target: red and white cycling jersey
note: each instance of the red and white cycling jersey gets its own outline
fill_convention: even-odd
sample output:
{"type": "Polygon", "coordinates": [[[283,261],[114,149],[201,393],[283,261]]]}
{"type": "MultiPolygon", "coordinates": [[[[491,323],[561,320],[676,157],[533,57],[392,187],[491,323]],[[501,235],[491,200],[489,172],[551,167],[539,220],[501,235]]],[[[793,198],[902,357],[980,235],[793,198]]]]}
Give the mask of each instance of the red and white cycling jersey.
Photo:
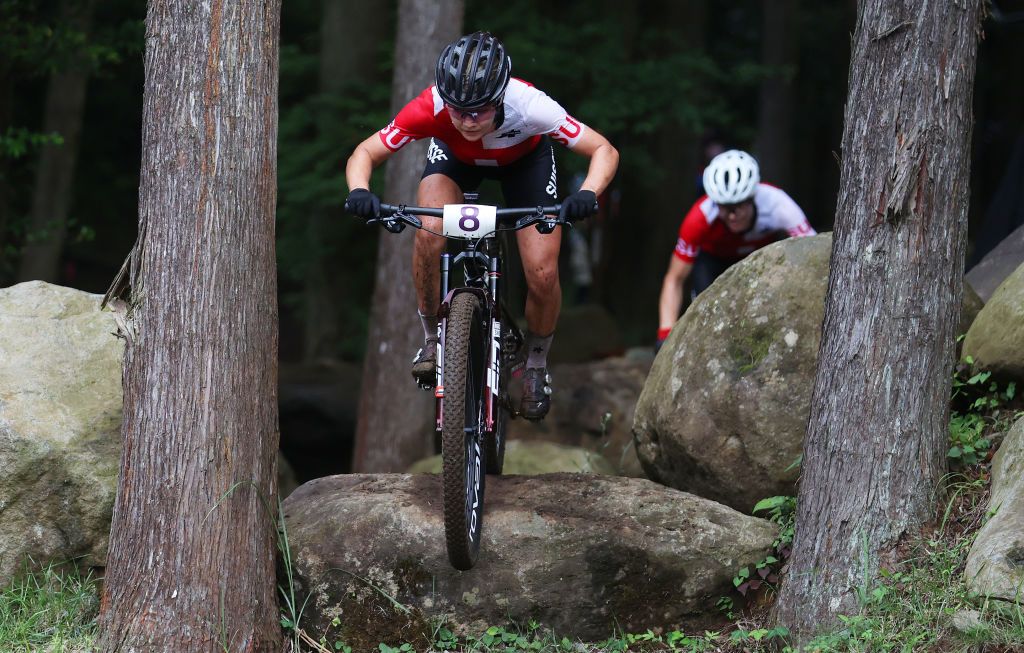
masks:
{"type": "Polygon", "coordinates": [[[817,234],[803,212],[793,199],[781,189],[761,182],[756,190],[753,199],[755,207],[755,221],[751,229],[744,233],[735,234],[718,218],[718,205],[705,195],[695,203],[682,221],[674,254],[685,262],[692,263],[701,249],[722,259],[738,260],[756,250],[774,242],[784,235],[795,237],[811,236],[817,234]]]}
{"type": "Polygon", "coordinates": [[[454,126],[434,86],[427,88],[404,107],[390,124],[379,132],[380,139],[389,150],[395,152],[411,141],[428,137],[437,138],[445,143],[456,158],[469,165],[486,166],[508,165],[533,150],[544,134],[570,148],[578,142],[586,129],[585,125],[568,115],[565,109],[543,92],[522,80],[513,77],[509,82],[504,98],[504,120],[499,128],[475,142],[466,140],[454,126]]]}

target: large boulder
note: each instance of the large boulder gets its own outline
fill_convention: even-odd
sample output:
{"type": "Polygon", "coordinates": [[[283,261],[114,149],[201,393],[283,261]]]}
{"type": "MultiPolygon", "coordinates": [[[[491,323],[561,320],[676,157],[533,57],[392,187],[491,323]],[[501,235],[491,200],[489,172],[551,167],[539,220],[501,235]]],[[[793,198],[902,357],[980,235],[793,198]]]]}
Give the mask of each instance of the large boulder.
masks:
{"type": "Polygon", "coordinates": [[[972,357],[976,365],[989,370],[1003,378],[1024,381],[1024,265],[1021,265],[999,286],[980,311],[967,333],[962,349],[962,356],[972,357]]]}
{"type": "Polygon", "coordinates": [[[550,412],[544,420],[535,422],[520,419],[508,421],[508,440],[538,440],[582,448],[598,454],[611,463],[616,474],[644,478],[644,472],[636,455],[631,429],[636,405],[652,362],[649,356],[616,357],[584,363],[553,365],[551,369],[554,391],[550,412]]]}
{"type": "Polygon", "coordinates": [[[37,563],[78,559],[83,565],[104,565],[118,473],[122,403],[121,380],[122,343],[113,334],[117,329],[112,313],[99,311],[100,296],[40,282],[28,282],[0,290],[0,470],[0,584],[6,584],[30,558],[37,563]]]}
{"type": "Polygon", "coordinates": [[[422,641],[428,620],[444,616],[461,630],[478,633],[491,624],[534,621],[562,635],[592,640],[610,636],[614,632],[666,627],[703,628],[720,620],[714,601],[732,588],[731,580],[740,567],[761,560],[769,552],[777,530],[774,525],[700,498],[640,479],[576,474],[534,476],[488,477],[482,551],[477,566],[468,572],[455,571],[446,560],[439,475],[345,475],[314,480],[301,486],[283,503],[298,603],[305,601],[304,628],[315,637],[328,632],[360,651],[375,648],[378,642],[422,641]],[[340,633],[330,622],[340,619],[340,633]]]}
{"type": "Polygon", "coordinates": [[[1022,602],[1024,583],[1024,417],[1016,422],[1001,444],[993,460],[989,512],[994,514],[980,530],[968,556],[965,569],[965,579],[972,589],[982,595],[1022,602]]]}
{"type": "MultiPolygon", "coordinates": [[[[616,473],[614,468],[601,454],[581,448],[563,445],[551,442],[514,440],[506,442],[506,449],[503,464],[503,473],[507,475],[535,475],[562,472],[604,474],[612,475],[616,473]]],[[[440,473],[442,466],[442,455],[435,455],[414,463],[407,471],[412,474],[423,473],[440,473]]]]}
{"type": "Polygon", "coordinates": [[[985,255],[983,259],[974,266],[967,272],[966,277],[982,300],[987,302],[1002,282],[1015,270],[1024,263],[1024,226],[1019,226],[1001,242],[985,255]]]}
{"type": "Polygon", "coordinates": [[[790,239],[765,247],[729,269],[695,300],[677,323],[656,358],[638,402],[633,429],[639,458],[651,479],[749,512],[761,497],[793,493],[798,473],[797,463],[808,418],[824,308],[831,243],[830,233],[807,238],[790,239]]]}

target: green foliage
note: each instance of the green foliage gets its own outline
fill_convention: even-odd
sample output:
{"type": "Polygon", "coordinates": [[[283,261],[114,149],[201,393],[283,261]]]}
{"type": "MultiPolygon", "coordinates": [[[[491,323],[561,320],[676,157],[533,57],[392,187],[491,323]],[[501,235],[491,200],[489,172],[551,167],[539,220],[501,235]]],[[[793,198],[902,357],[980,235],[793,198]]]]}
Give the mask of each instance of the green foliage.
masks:
{"type": "Polygon", "coordinates": [[[763,628],[756,628],[751,630],[747,630],[740,628],[730,633],[730,641],[734,643],[758,643],[763,642],[768,643],[774,640],[782,640],[790,634],[787,628],[779,626],[771,629],[763,628]]]}
{"type": "MultiPolygon", "coordinates": [[[[774,555],[770,554],[755,564],[753,570],[749,566],[739,569],[733,579],[733,585],[739,593],[745,596],[748,591],[758,590],[764,585],[772,586],[779,581],[779,569],[790,554],[794,533],[796,513],[796,498],[791,496],[775,496],[760,500],[753,509],[752,513],[764,512],[769,520],[779,526],[779,533],[773,543],[774,555]]],[[[733,606],[732,599],[722,596],[718,602],[719,609],[728,614],[732,614],[733,606]]]]}
{"type": "MultiPolygon", "coordinates": [[[[373,132],[387,124],[390,89],[386,84],[348,84],[338,93],[310,93],[318,85],[319,54],[307,44],[284,44],[281,49],[281,99],[278,158],[277,251],[283,299],[287,306],[302,313],[305,307],[304,283],[323,269],[330,282],[332,296],[318,301],[331,301],[342,317],[336,355],[349,359],[361,357],[365,344],[370,298],[373,286],[378,230],[367,228],[362,222],[340,213],[347,191],[344,175],[345,161],[355,146],[373,132]]],[[[390,71],[381,71],[381,79],[390,78],[390,71]]]]}
{"type": "Polygon", "coordinates": [[[0,134],[0,157],[15,159],[21,158],[32,150],[45,145],[53,145],[58,146],[63,144],[63,138],[55,132],[47,134],[34,133],[26,128],[9,126],[4,134],[0,134]]]}
{"type": "Polygon", "coordinates": [[[790,496],[775,496],[760,500],[753,508],[752,513],[765,512],[768,520],[780,526],[779,534],[773,544],[777,550],[784,551],[784,555],[788,556],[788,549],[792,544],[794,534],[796,514],[796,497],[790,496]]]}
{"type": "MultiPolygon", "coordinates": [[[[528,80],[552,95],[573,115],[602,132],[614,142],[632,171],[641,172],[634,181],[650,188],[667,182],[651,146],[670,132],[700,133],[711,125],[739,131],[740,123],[735,94],[744,90],[753,92],[767,70],[756,62],[756,50],[747,55],[734,47],[729,57],[718,57],[702,44],[692,44],[680,39],[680,20],[638,21],[637,7],[626,3],[595,12],[590,4],[575,1],[559,5],[559,13],[588,17],[567,30],[562,22],[550,20],[550,5],[534,0],[517,0],[500,4],[467,3],[466,29],[485,26],[503,39],[512,54],[514,75],[528,80]]],[[[560,164],[567,169],[564,180],[587,165],[582,157],[561,157],[560,164]]]]}
{"type": "Polygon", "coordinates": [[[950,445],[947,456],[952,466],[961,469],[985,461],[992,447],[991,435],[1006,430],[1011,424],[1015,416],[1012,412],[1005,410],[1006,406],[1016,398],[1016,383],[1011,381],[1002,387],[993,379],[990,371],[974,369],[974,361],[968,356],[963,364],[958,366],[953,373],[950,421],[949,425],[950,445]]]}
{"type": "Polygon", "coordinates": [[[20,577],[0,593],[0,640],[4,651],[51,651],[90,650],[95,631],[95,620],[99,606],[97,581],[89,575],[84,578],[74,569],[50,565],[39,571],[20,577]]]}

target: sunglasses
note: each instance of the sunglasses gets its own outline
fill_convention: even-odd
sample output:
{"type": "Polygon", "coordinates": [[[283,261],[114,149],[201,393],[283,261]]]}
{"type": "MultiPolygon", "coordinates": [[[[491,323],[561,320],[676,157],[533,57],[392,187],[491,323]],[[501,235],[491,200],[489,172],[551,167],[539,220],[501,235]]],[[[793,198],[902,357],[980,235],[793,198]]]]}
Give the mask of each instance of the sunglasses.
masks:
{"type": "Polygon", "coordinates": [[[445,105],[450,116],[455,119],[462,120],[484,121],[494,115],[496,111],[496,107],[492,105],[472,111],[460,109],[449,105],[445,105]]]}

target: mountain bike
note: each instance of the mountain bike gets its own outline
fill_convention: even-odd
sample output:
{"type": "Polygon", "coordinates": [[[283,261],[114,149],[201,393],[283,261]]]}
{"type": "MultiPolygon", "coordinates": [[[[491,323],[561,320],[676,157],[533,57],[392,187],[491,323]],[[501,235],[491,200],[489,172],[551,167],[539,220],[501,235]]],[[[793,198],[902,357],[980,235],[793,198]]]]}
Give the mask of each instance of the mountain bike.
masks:
{"type": "MultiPolygon", "coordinates": [[[[502,209],[487,205],[464,203],[435,208],[381,204],[380,217],[367,220],[368,225],[376,223],[396,234],[410,226],[463,243],[462,251],[453,257],[448,251],[441,255],[441,303],[439,317],[435,395],[436,427],[441,436],[444,520],[447,554],[452,565],[458,570],[470,570],[478,559],[482,533],[485,474],[500,475],[503,469],[506,421],[517,413],[508,394],[511,375],[525,364],[517,358],[524,339],[502,300],[502,244],[498,234],[534,226],[543,233],[551,233],[558,224],[570,224],[556,217],[561,205],[502,209]],[[443,218],[440,234],[425,228],[417,215],[443,218]],[[453,267],[462,266],[465,284],[453,287],[449,284],[453,267]]],[[[466,193],[466,202],[476,201],[475,194],[466,193]]]]}

